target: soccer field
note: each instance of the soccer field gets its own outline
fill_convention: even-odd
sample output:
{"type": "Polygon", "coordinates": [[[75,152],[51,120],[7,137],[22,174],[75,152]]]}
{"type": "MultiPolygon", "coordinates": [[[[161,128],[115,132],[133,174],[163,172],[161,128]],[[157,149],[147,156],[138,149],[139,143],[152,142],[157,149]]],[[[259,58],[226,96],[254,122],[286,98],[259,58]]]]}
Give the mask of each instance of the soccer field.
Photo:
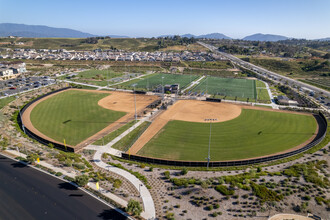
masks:
{"type": "Polygon", "coordinates": [[[109,95],[108,93],[99,93],[73,90],[69,90],[55,95],[41,102],[33,108],[30,117],[30,119],[34,127],[42,133],[51,138],[62,143],[65,139],[67,144],[72,145],[76,145],[104,128],[113,122],[125,115],[126,113],[103,108],[97,104],[99,100],[109,95]]]}
{"type": "Polygon", "coordinates": [[[208,77],[195,87],[193,88],[192,92],[201,93],[206,93],[214,95],[226,96],[236,98],[234,97],[243,98],[247,98],[255,100],[256,96],[256,84],[255,80],[246,79],[226,78],[214,77],[208,76],[208,77]]]}
{"type": "MultiPolygon", "coordinates": [[[[316,121],[313,116],[269,111],[246,109],[242,109],[242,113],[236,118],[228,121],[212,124],[211,149],[211,161],[237,160],[263,156],[284,151],[297,146],[303,143],[313,136],[316,131],[317,125],[316,121]]],[[[174,120],[167,123],[138,153],[138,155],[159,158],[175,160],[204,161],[208,153],[208,149],[210,129],[210,123],[189,122],[174,120]]]]}
{"type": "Polygon", "coordinates": [[[198,76],[194,75],[189,75],[169,74],[153,74],[150,76],[148,76],[139,80],[135,80],[131,82],[120,84],[122,86],[126,86],[133,89],[133,85],[136,84],[136,89],[139,90],[147,90],[149,91],[154,89],[158,86],[170,84],[169,85],[175,84],[179,84],[181,89],[185,87],[198,78],[198,76]]]}

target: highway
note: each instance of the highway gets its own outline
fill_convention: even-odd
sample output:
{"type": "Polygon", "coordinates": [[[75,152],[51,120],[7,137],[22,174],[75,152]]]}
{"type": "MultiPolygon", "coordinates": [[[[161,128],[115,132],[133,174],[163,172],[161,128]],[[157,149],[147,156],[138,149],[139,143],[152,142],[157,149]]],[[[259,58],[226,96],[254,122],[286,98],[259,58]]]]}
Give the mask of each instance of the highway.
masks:
{"type": "Polygon", "coordinates": [[[307,88],[316,92],[322,93],[325,96],[330,97],[330,92],[320,88],[304,83],[285,76],[275,73],[250,63],[242,60],[232,55],[222,52],[221,52],[215,47],[211,45],[203,43],[204,42],[198,42],[198,43],[212,51],[218,53],[224,57],[228,59],[234,63],[239,66],[241,66],[263,76],[267,75],[273,78],[281,79],[287,81],[288,81],[288,83],[294,84],[294,85],[307,88]]]}
{"type": "Polygon", "coordinates": [[[68,183],[22,164],[0,155],[0,219],[23,219],[27,220],[32,219],[80,219],[125,219],[127,218],[103,203],[68,183]]]}

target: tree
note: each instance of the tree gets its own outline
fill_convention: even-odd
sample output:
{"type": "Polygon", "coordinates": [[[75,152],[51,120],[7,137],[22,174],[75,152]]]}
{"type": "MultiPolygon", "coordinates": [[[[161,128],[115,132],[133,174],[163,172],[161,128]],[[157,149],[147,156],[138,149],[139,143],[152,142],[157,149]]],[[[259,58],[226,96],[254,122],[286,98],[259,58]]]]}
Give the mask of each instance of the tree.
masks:
{"type": "Polygon", "coordinates": [[[89,177],[85,175],[79,175],[81,176],[76,176],[75,178],[75,182],[78,186],[82,187],[86,185],[88,183],[89,177]]]}
{"type": "Polygon", "coordinates": [[[34,164],[38,157],[38,155],[36,154],[29,154],[26,159],[28,159],[26,160],[32,164],[34,164]]]}
{"type": "Polygon", "coordinates": [[[142,212],[142,208],[139,202],[132,199],[130,199],[126,208],[126,211],[133,214],[135,216],[140,216],[141,212],[142,212]]]}

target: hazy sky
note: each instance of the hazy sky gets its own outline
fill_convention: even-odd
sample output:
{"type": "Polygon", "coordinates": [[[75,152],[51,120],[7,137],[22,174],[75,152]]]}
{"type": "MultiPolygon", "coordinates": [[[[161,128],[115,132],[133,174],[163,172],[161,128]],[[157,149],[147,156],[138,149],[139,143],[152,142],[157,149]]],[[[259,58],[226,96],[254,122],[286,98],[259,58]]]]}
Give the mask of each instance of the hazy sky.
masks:
{"type": "Polygon", "coordinates": [[[144,36],[149,37],[167,34],[182,34],[189,33],[197,35],[218,32],[234,38],[239,38],[256,33],[275,34],[284,35],[289,37],[313,39],[317,38],[330,37],[330,0],[199,0],[165,0],[161,1],[155,0],[78,0],[0,0],[0,23],[10,23],[33,24],[70,28],[93,34],[102,35],[115,34],[135,37],[144,36]]]}

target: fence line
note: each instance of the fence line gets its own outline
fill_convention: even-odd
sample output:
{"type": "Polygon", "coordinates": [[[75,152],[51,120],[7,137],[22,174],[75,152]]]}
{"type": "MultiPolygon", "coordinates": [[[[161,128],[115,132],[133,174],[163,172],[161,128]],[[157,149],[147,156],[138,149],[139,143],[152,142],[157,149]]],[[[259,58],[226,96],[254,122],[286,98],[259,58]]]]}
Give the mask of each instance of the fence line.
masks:
{"type": "Polygon", "coordinates": [[[41,99],[48,96],[68,89],[72,87],[66,87],[61,89],[53,91],[38,97],[25,105],[20,111],[20,112],[17,117],[17,121],[20,127],[25,133],[27,135],[31,138],[36,140],[42,144],[46,145],[53,144],[55,148],[71,152],[74,152],[75,149],[71,146],[67,145],[67,146],[58,142],[54,142],[43,138],[37,135],[31,131],[26,127],[24,125],[21,119],[20,114],[22,115],[23,115],[27,108],[31,106],[32,104],[41,99]],[[24,130],[23,128],[24,126],[24,130]]]}

